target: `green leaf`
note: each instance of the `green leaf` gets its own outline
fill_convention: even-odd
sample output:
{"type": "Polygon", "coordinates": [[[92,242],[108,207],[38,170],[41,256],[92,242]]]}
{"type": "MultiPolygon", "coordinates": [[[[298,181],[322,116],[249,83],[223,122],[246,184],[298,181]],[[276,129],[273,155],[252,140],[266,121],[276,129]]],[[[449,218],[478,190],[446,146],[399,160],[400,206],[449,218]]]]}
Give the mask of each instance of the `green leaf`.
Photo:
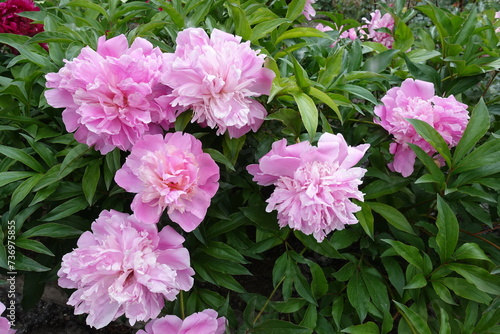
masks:
{"type": "Polygon", "coordinates": [[[48,213],[44,217],[39,220],[43,221],[53,221],[68,217],[75,213],[76,213],[88,207],[87,200],[83,196],[79,196],[71,199],[63,203],[56,207],[48,213]]]}
{"type": "Polygon", "coordinates": [[[101,160],[92,160],[86,168],[83,176],[82,183],[82,187],[84,195],[89,205],[93,205],[93,200],[100,178],[100,166],[101,160]]]}
{"type": "Polygon", "coordinates": [[[287,9],[286,18],[292,21],[296,20],[302,13],[306,3],[306,0],[292,0],[289,4],[287,9]]]}
{"type": "Polygon", "coordinates": [[[328,289],[328,283],[322,268],[316,263],[310,260],[306,259],[306,262],[310,269],[312,277],[311,288],[313,294],[316,299],[323,297],[327,293],[328,289]]]}
{"type": "Polygon", "coordinates": [[[338,118],[341,122],[343,122],[342,115],[337,105],[333,99],[328,95],[322,91],[314,87],[310,87],[309,92],[311,96],[316,98],[330,107],[336,114],[338,118]]]}
{"type": "Polygon", "coordinates": [[[91,150],[87,145],[83,144],[78,144],[70,150],[65,157],[60,167],[59,174],[63,174],[64,173],[66,168],[76,160],[80,158],[86,153],[91,150]]]}
{"type": "Polygon", "coordinates": [[[363,322],[366,317],[367,313],[367,307],[369,300],[369,295],[367,289],[360,272],[356,271],[349,281],[347,287],[347,296],[350,303],[354,308],[361,322],[363,322]]]}
{"type": "Polygon", "coordinates": [[[365,88],[356,85],[350,84],[345,84],[343,85],[339,85],[335,86],[335,89],[348,92],[349,93],[357,96],[370,102],[374,104],[378,104],[378,102],[371,92],[365,88]]]}
{"type": "MultiPolygon", "coordinates": [[[[371,300],[374,305],[382,312],[389,310],[390,306],[387,288],[383,283],[380,277],[372,273],[375,269],[371,268],[370,269],[362,268],[361,273],[364,282],[368,292],[371,300]]],[[[379,274],[378,272],[375,273],[379,274]]]]}
{"type": "Polygon", "coordinates": [[[439,248],[439,255],[442,263],[448,261],[454,252],[458,241],[459,233],[459,225],[454,212],[444,200],[438,195],[437,200],[437,207],[438,213],[436,223],[438,230],[436,237],[436,242],[439,248]]]}
{"type": "Polygon", "coordinates": [[[476,243],[465,243],[457,249],[453,255],[455,259],[460,260],[471,259],[482,260],[490,262],[492,262],[491,260],[484,252],[476,243]]]}
{"type": "Polygon", "coordinates": [[[16,241],[16,247],[22,248],[28,250],[47,255],[51,256],[55,255],[42,243],[36,240],[34,240],[23,238],[17,238],[16,241]]]}
{"type": "Polygon", "coordinates": [[[386,69],[389,65],[395,56],[400,50],[394,49],[387,50],[374,56],[367,59],[363,65],[362,70],[371,72],[376,73],[380,73],[386,69]]]}
{"type": "Polygon", "coordinates": [[[11,147],[2,145],[0,145],[0,153],[12,159],[20,162],[34,170],[40,173],[44,173],[46,171],[39,162],[34,158],[21,149],[11,147]]]}
{"type": "Polygon", "coordinates": [[[96,11],[103,15],[106,19],[107,20],[109,21],[109,16],[105,9],[97,4],[87,0],[74,0],[66,4],[66,6],[77,7],[81,7],[91,9],[96,11]]]}
{"type": "Polygon", "coordinates": [[[270,304],[272,308],[281,313],[293,313],[298,311],[303,308],[306,303],[305,299],[299,298],[290,298],[286,301],[272,302],[270,304]]]}
{"type": "Polygon", "coordinates": [[[418,274],[414,276],[407,285],[405,285],[404,289],[418,289],[423,287],[427,285],[427,281],[422,273],[416,273],[418,274]]]}
{"type": "Polygon", "coordinates": [[[308,248],[319,254],[320,254],[329,258],[340,259],[345,259],[332,244],[326,237],[320,244],[312,235],[306,235],[299,231],[294,231],[295,236],[308,248]]]}
{"type": "Polygon", "coordinates": [[[276,30],[279,26],[285,23],[290,23],[292,22],[288,19],[284,18],[275,18],[277,19],[273,19],[262,22],[254,26],[250,40],[255,43],[256,41],[269,35],[272,31],[276,30]]]}
{"type": "Polygon", "coordinates": [[[374,240],[374,218],[371,210],[370,207],[363,202],[357,202],[356,204],[360,206],[361,210],[355,213],[356,217],[366,234],[373,240],[374,240]]]}
{"type": "Polygon", "coordinates": [[[407,306],[396,301],[393,301],[399,310],[401,314],[410,328],[414,334],[432,334],[428,326],[426,321],[417,313],[409,308],[407,306]]]}
{"type": "Polygon", "coordinates": [[[394,43],[392,47],[393,49],[397,49],[405,52],[410,49],[413,45],[414,41],[414,35],[412,30],[406,25],[402,19],[396,17],[395,22],[394,39],[394,43]]]}
{"type": "Polygon", "coordinates": [[[410,234],[415,235],[412,227],[404,215],[395,208],[386,204],[375,202],[365,202],[365,204],[369,206],[372,210],[376,212],[386,219],[388,223],[399,230],[406,232],[410,234]]]}
{"type": "Polygon", "coordinates": [[[254,327],[252,333],[261,334],[310,334],[314,331],[309,328],[297,325],[290,322],[280,320],[270,319],[271,320],[266,320],[262,323],[254,327]]]}
{"type": "Polygon", "coordinates": [[[440,281],[432,281],[432,286],[437,295],[445,302],[452,305],[457,305],[451,296],[451,294],[447,287],[440,281]]]}
{"type": "Polygon", "coordinates": [[[42,265],[36,261],[30,258],[25,256],[21,253],[20,252],[16,252],[16,260],[15,266],[17,270],[41,272],[48,271],[52,269],[42,265]]]}
{"type": "Polygon", "coordinates": [[[474,285],[461,278],[455,277],[445,277],[440,279],[439,283],[440,282],[445,286],[451,290],[457,295],[463,298],[474,301],[480,303],[489,304],[493,299],[486,293],[477,289],[474,285]]]}
{"type": "Polygon", "coordinates": [[[446,312],[443,308],[440,307],[440,327],[439,334],[451,334],[451,328],[448,314],[446,312]]]}
{"type": "Polygon", "coordinates": [[[20,236],[25,239],[37,236],[40,237],[65,238],[74,237],[79,237],[82,233],[82,231],[70,226],[54,223],[49,223],[45,224],[42,224],[34,227],[28,230],[20,236]]]}
{"type": "Polygon", "coordinates": [[[31,192],[34,187],[39,181],[43,176],[45,174],[37,174],[32,176],[19,185],[14,191],[11,196],[10,209],[11,210],[18,204],[23,200],[25,199],[27,195],[31,192]]]}
{"type": "Polygon", "coordinates": [[[209,154],[213,160],[222,164],[232,171],[235,171],[233,164],[220,152],[214,149],[208,148],[207,148],[203,150],[204,152],[209,154]]]}
{"type": "Polygon", "coordinates": [[[446,185],[445,182],[445,178],[444,174],[437,165],[435,160],[424,151],[418,146],[409,142],[408,144],[415,153],[419,159],[424,165],[430,173],[430,177],[427,179],[424,178],[427,174],[418,179],[419,183],[424,183],[424,181],[428,181],[437,183],[439,185],[440,189],[444,189],[446,185]]]}
{"type": "Polygon", "coordinates": [[[237,250],[226,244],[221,242],[215,241],[210,241],[207,246],[203,248],[204,252],[218,259],[240,263],[249,263],[245,259],[237,250]]]}
{"type": "Polygon", "coordinates": [[[15,171],[7,171],[5,172],[1,172],[0,175],[0,187],[2,187],[10,183],[20,180],[24,179],[31,176],[35,175],[37,174],[33,172],[15,171]]]}
{"type": "Polygon", "coordinates": [[[405,119],[411,123],[419,135],[427,141],[445,160],[448,166],[451,168],[451,153],[448,145],[443,138],[432,126],[425,122],[421,120],[417,119],[405,119]]]}
{"type": "Polygon", "coordinates": [[[247,19],[244,11],[240,7],[238,3],[234,2],[227,2],[235,25],[235,30],[236,34],[242,37],[246,40],[250,40],[252,35],[252,29],[247,19]]]}
{"type": "Polygon", "coordinates": [[[423,258],[420,254],[419,250],[415,246],[407,245],[401,242],[395,240],[387,239],[382,239],[382,241],[387,243],[391,245],[396,252],[408,262],[418,268],[422,271],[424,270],[424,262],[423,258]]]}
{"type": "Polygon", "coordinates": [[[330,37],[329,35],[314,28],[306,27],[301,27],[299,28],[295,28],[288,30],[279,36],[276,41],[275,44],[277,44],[286,39],[300,38],[309,37],[314,37],[325,38],[329,39],[330,37]]]}
{"type": "Polygon", "coordinates": [[[469,282],[476,286],[479,290],[496,295],[500,295],[500,277],[491,274],[484,269],[473,265],[465,264],[453,263],[445,266],[461,275],[469,282]]]}
{"type": "Polygon", "coordinates": [[[314,304],[309,304],[303,317],[299,325],[313,329],[316,328],[318,315],[317,308],[314,304]]]}
{"type": "Polygon", "coordinates": [[[311,84],[307,73],[304,69],[295,58],[292,54],[288,54],[289,58],[290,58],[293,65],[295,78],[297,85],[300,89],[302,91],[307,94],[308,94],[311,87],[311,84]]]}
{"type": "Polygon", "coordinates": [[[453,161],[455,165],[466,156],[469,152],[479,140],[481,138],[485,135],[490,125],[489,120],[489,113],[488,109],[485,104],[482,98],[480,100],[473,110],[471,117],[464,132],[462,137],[456,147],[453,157],[453,161]]]}
{"type": "Polygon", "coordinates": [[[304,125],[310,137],[312,140],[315,136],[318,124],[318,119],[319,117],[317,108],[314,102],[311,97],[306,94],[302,92],[293,92],[291,93],[294,98],[296,102],[304,125]]]}
{"type": "Polygon", "coordinates": [[[358,325],[350,326],[342,330],[341,332],[345,333],[362,334],[380,334],[379,329],[377,325],[373,322],[372,323],[371,321],[364,324],[358,325]]]}

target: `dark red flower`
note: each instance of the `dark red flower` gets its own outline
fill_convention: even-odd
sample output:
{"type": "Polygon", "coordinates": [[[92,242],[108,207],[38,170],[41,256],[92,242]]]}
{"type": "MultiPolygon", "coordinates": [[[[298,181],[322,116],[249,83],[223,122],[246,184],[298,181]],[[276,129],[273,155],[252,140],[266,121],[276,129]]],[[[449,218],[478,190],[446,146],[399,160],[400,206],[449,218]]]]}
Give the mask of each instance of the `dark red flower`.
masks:
{"type": "Polygon", "coordinates": [[[16,15],[20,13],[28,11],[38,11],[41,9],[35,6],[32,0],[8,0],[5,2],[0,2],[0,33],[10,33],[29,36],[33,36],[43,30],[43,24],[33,24],[31,19],[16,15]]]}

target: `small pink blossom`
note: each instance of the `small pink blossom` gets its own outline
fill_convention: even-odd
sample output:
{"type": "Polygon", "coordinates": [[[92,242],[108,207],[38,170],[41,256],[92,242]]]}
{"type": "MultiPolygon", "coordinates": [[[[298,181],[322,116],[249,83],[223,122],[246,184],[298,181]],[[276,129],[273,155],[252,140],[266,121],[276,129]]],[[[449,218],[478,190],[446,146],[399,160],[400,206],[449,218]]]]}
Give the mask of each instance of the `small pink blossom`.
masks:
{"type": "Polygon", "coordinates": [[[87,324],[97,328],[102,328],[124,314],[132,325],[137,321],[147,321],[158,316],[164,305],[164,298],[170,301],[175,300],[180,290],[186,291],[192,288],[194,271],[190,266],[190,258],[188,250],[182,246],[184,238],[168,225],[158,232],[156,225],[142,224],[133,216],[112,210],[103,211],[91,227],[92,231],[87,231],[80,236],[77,244],[78,248],[63,256],[61,268],[58,272],[60,287],[77,290],[69,297],[68,304],[75,307],[75,314],[88,313],[87,324]]]}
{"type": "Polygon", "coordinates": [[[463,134],[468,122],[469,117],[466,105],[457,101],[453,95],[446,98],[435,96],[433,83],[410,79],[406,79],[399,87],[392,87],[381,100],[382,104],[375,107],[374,114],[379,117],[374,119],[375,123],[379,124],[393,136],[395,142],[390,144],[390,153],[394,155],[394,161],[388,165],[389,169],[400,173],[405,177],[412,174],[416,155],[407,143],[415,144],[432,156],[436,153],[435,149],[417,133],[413,126],[405,118],[422,120],[432,126],[443,138],[450,147],[456,146],[463,134]]]}
{"type": "Polygon", "coordinates": [[[329,31],[333,31],[333,28],[327,25],[326,26],[322,25],[324,24],[318,23],[315,28],[320,31],[325,32],[329,31]]]}
{"type": "Polygon", "coordinates": [[[162,75],[162,82],[172,88],[173,105],[193,108],[193,122],[205,124],[212,128],[217,128],[217,134],[221,134],[227,131],[232,138],[237,138],[250,131],[257,131],[267,114],[266,109],[253,98],[264,94],[268,95],[275,75],[273,71],[263,67],[265,55],[251,49],[249,41],[241,44],[241,38],[216,29],[212,30],[210,38],[202,28],[188,28],[178,34],[175,54],[170,55],[168,70],[162,75]]]}
{"type": "MultiPolygon", "coordinates": [[[[0,333],[7,334],[15,334],[17,330],[11,329],[11,324],[9,320],[5,317],[0,316],[0,333]]],[[[6,306],[1,302],[0,303],[0,315],[6,310],[6,306]]]]}
{"type": "Polygon", "coordinates": [[[394,41],[392,34],[385,32],[376,31],[377,29],[386,28],[393,32],[394,30],[394,19],[388,12],[382,16],[380,11],[376,10],[375,12],[371,13],[371,20],[364,18],[362,19],[366,22],[368,30],[368,37],[374,41],[382,44],[388,48],[392,48],[394,41]]]}
{"type": "Polygon", "coordinates": [[[221,334],[225,333],[226,323],[225,317],[221,317],[217,318],[217,312],[211,309],[207,309],[201,312],[195,313],[187,317],[183,320],[173,315],[168,315],[164,317],[150,321],[146,326],[144,330],[139,330],[136,334],[196,334],[221,334]]]}
{"type": "Polygon", "coordinates": [[[57,108],[65,108],[62,114],[67,131],[75,133],[76,140],[91,146],[105,154],[117,147],[122,150],[130,150],[133,144],[146,134],[162,133],[161,125],[167,130],[176,118],[176,109],[170,106],[171,99],[167,95],[171,92],[171,88],[160,83],[160,77],[165,65],[166,57],[159,48],[155,48],[147,40],[137,37],[130,47],[125,36],[121,35],[107,40],[104,36],[99,38],[97,52],[88,47],[83,48],[79,56],[70,61],[65,60],[66,65],[57,72],[47,74],[47,87],[52,89],[45,92],[48,104],[57,108]]]}
{"type": "Polygon", "coordinates": [[[311,20],[316,14],[316,12],[312,5],[313,4],[317,1],[315,0],[306,0],[306,2],[302,13],[306,18],[307,20],[311,20]]]}
{"type": "Polygon", "coordinates": [[[274,184],[276,188],[268,200],[267,213],[277,209],[280,227],[289,226],[306,234],[312,234],[320,243],[330,231],[344,229],[345,225],[358,223],[353,213],[360,211],[360,207],[352,203],[351,199],[363,200],[363,194],[358,189],[366,170],[358,167],[353,167],[363,157],[370,145],[365,144],[354,147],[348,146],[341,134],[336,135],[325,133],[320,138],[317,147],[312,146],[308,141],[286,146],[286,139],[274,143],[271,151],[259,160],[259,164],[250,165],[246,168],[254,177],[254,181],[261,185],[269,185],[274,184]]]}
{"type": "Polygon", "coordinates": [[[218,188],[219,168],[209,154],[203,152],[201,142],[190,134],[177,132],[165,134],[165,138],[161,135],[147,135],[136,143],[122,168],[116,172],[115,182],[129,192],[137,193],[132,203],[131,207],[139,221],[149,224],[157,223],[165,208],[171,220],[177,223],[187,232],[194,230],[204,218],[211,201],[218,188]]]}
{"type": "MultiPolygon", "coordinates": [[[[495,14],[495,18],[498,19],[500,19],[500,11],[497,11],[495,14]]],[[[495,31],[496,33],[500,33],[500,27],[498,27],[495,31]]]]}

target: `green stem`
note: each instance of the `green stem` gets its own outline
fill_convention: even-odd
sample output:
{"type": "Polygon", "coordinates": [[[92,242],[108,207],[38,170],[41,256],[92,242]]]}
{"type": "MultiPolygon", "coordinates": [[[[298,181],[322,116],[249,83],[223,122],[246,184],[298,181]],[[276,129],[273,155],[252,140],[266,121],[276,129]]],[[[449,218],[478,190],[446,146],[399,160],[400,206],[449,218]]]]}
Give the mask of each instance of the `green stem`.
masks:
{"type": "Polygon", "coordinates": [[[278,283],[266,301],[266,302],[255,318],[253,322],[254,325],[258,320],[268,305],[271,299],[274,295],[280,286],[284,281],[286,276],[283,276],[281,280],[278,283]]]}
{"type": "Polygon", "coordinates": [[[181,289],[180,294],[179,300],[180,302],[180,306],[181,318],[184,319],[185,317],[184,300],[183,292],[181,289]]]}

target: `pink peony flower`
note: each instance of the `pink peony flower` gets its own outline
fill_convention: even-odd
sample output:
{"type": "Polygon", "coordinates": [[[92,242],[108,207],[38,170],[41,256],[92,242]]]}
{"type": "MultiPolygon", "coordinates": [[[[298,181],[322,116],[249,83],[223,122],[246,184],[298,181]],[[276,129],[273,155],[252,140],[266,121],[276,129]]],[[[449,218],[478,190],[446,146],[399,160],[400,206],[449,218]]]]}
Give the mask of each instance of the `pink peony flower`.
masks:
{"type": "MultiPolygon", "coordinates": [[[[7,334],[15,334],[17,330],[11,329],[11,325],[9,320],[5,317],[1,317],[0,315],[0,333],[7,334]]],[[[0,314],[1,314],[6,310],[6,306],[1,302],[0,303],[0,314]]]]}
{"type": "Polygon", "coordinates": [[[316,14],[316,12],[312,5],[313,4],[317,1],[315,0],[306,0],[306,2],[302,13],[306,18],[307,20],[311,20],[316,14]]]}
{"type": "Polygon", "coordinates": [[[388,48],[392,48],[393,42],[394,44],[394,39],[392,35],[386,32],[377,31],[377,29],[386,28],[393,32],[394,30],[394,19],[388,12],[382,16],[380,11],[376,10],[375,12],[370,14],[371,16],[371,20],[364,18],[363,19],[367,24],[368,32],[368,36],[374,41],[382,44],[388,48]]]}
{"type": "Polygon", "coordinates": [[[250,165],[246,169],[254,176],[253,180],[261,185],[269,185],[274,184],[276,188],[268,200],[267,213],[277,209],[280,227],[289,226],[306,234],[312,234],[320,243],[330,231],[344,229],[345,225],[358,223],[353,213],[360,211],[360,207],[351,202],[351,198],[363,201],[363,194],[358,189],[366,170],[358,167],[353,167],[362,158],[369,147],[369,143],[354,147],[348,146],[341,134],[333,135],[325,132],[320,138],[317,147],[313,147],[308,141],[286,146],[286,139],[274,143],[271,151],[259,160],[259,164],[250,165]]]}
{"type": "Polygon", "coordinates": [[[207,153],[203,153],[201,142],[190,134],[178,132],[166,134],[164,139],[162,135],[148,135],[136,143],[122,168],[116,172],[115,182],[129,192],[137,193],[132,203],[131,207],[139,221],[149,224],[157,223],[162,213],[166,209],[171,220],[177,223],[187,232],[194,230],[204,218],[212,198],[218,189],[219,167],[207,153]]]}
{"type": "Polygon", "coordinates": [[[469,117],[466,105],[457,101],[454,96],[443,98],[434,95],[434,87],[432,83],[407,78],[399,87],[392,87],[381,100],[383,104],[375,107],[374,112],[379,118],[374,119],[375,123],[379,124],[393,136],[395,142],[390,144],[390,153],[394,155],[394,161],[388,165],[389,169],[400,173],[405,177],[412,174],[416,155],[407,143],[416,144],[432,157],[436,152],[432,146],[422,138],[405,118],[423,120],[437,130],[450,147],[456,146],[463,134],[468,122],[469,117]]]}
{"type": "Polygon", "coordinates": [[[225,333],[226,319],[222,317],[217,318],[217,312],[211,309],[206,309],[204,311],[190,315],[183,320],[173,315],[168,315],[162,318],[152,320],[146,325],[145,330],[140,330],[135,334],[188,334],[192,333],[207,334],[221,334],[225,333]]]}
{"type": "Polygon", "coordinates": [[[77,242],[78,248],[63,256],[61,268],[58,272],[60,286],[64,288],[77,289],[69,298],[68,304],[75,307],[75,314],[88,313],[87,324],[100,329],[124,314],[132,325],[137,321],[147,321],[158,316],[164,305],[164,298],[170,301],[175,300],[180,290],[188,291],[192,286],[194,272],[190,265],[189,251],[181,245],[185,239],[172,228],[167,226],[158,233],[156,225],[147,225],[141,223],[133,216],[112,210],[102,212],[92,226],[92,232],[88,231],[82,234],[77,242]]]}
{"type": "Polygon", "coordinates": [[[55,108],[65,108],[62,115],[67,130],[75,133],[76,140],[91,146],[105,154],[117,147],[122,150],[129,150],[143,135],[161,133],[161,126],[168,129],[176,118],[176,110],[170,105],[171,99],[167,96],[172,89],[160,83],[160,77],[165,65],[165,55],[145,39],[137,38],[129,48],[125,35],[121,35],[105,41],[105,36],[99,38],[97,52],[88,47],[83,48],[79,56],[69,62],[56,73],[50,73],[46,76],[48,88],[55,88],[44,92],[48,103],[55,108]]]}
{"type": "Polygon", "coordinates": [[[172,88],[173,105],[193,108],[193,122],[205,123],[212,128],[217,128],[217,135],[228,131],[230,137],[237,138],[250,131],[257,131],[267,114],[265,108],[253,98],[265,94],[269,94],[272,81],[275,75],[273,71],[263,67],[265,55],[260,54],[250,48],[250,42],[241,43],[241,37],[232,35],[214,28],[210,38],[202,28],[188,28],[178,34],[175,54],[171,54],[168,70],[162,75],[162,82],[172,88]]]}
{"type": "Polygon", "coordinates": [[[43,24],[34,24],[31,19],[16,15],[19,13],[30,11],[40,11],[40,8],[36,7],[32,0],[8,0],[4,2],[0,2],[0,33],[9,33],[21,35],[32,36],[43,31],[43,24]]]}

